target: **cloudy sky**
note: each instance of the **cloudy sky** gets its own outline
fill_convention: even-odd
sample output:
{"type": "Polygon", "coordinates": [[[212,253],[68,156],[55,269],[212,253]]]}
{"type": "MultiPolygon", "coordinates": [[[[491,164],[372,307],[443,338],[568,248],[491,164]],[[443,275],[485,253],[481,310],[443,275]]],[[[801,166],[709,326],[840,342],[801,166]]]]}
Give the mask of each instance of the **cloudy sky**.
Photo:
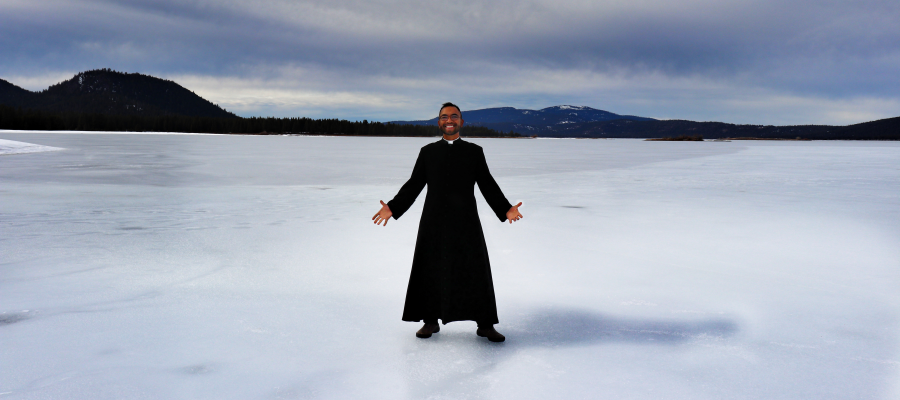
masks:
{"type": "Polygon", "coordinates": [[[584,105],[617,113],[654,117],[757,124],[849,124],[900,115],[900,1],[894,0],[679,0],[523,0],[462,0],[450,2],[330,0],[326,1],[160,0],[1,0],[0,11],[0,78],[35,91],[89,69],[103,68],[144,73],[173,80],[237,114],[383,120],[431,118],[442,101],[455,101],[465,110],[502,106],[535,109],[561,104],[584,105]]]}

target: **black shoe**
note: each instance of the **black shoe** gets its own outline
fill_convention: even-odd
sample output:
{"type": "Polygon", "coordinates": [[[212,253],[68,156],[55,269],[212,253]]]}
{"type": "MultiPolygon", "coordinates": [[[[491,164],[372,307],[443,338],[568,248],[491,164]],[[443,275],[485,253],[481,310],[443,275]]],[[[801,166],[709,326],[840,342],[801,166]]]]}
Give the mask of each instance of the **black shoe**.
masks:
{"type": "Polygon", "coordinates": [[[441,330],[438,324],[433,324],[425,323],[421,329],[417,331],[416,336],[419,338],[430,338],[433,333],[437,333],[441,330]]]}
{"type": "Polygon", "coordinates": [[[480,327],[476,330],[476,334],[480,337],[486,337],[489,341],[494,342],[505,342],[505,337],[497,331],[491,326],[491,327],[484,328],[480,327]]]}

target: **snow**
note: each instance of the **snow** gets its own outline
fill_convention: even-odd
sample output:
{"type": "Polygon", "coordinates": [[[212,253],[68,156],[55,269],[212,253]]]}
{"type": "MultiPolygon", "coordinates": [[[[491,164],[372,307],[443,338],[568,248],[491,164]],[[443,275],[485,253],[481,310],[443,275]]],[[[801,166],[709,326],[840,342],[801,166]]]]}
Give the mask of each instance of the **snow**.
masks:
{"type": "Polygon", "coordinates": [[[55,147],[39,145],[28,143],[8,140],[0,139],[0,155],[6,155],[21,154],[42,152],[64,150],[64,149],[55,147]]]}
{"type": "Polygon", "coordinates": [[[424,193],[409,214],[383,228],[370,223],[380,200],[389,200],[409,175],[419,147],[435,139],[397,138],[25,133],[5,131],[0,138],[68,149],[0,158],[0,392],[3,399],[69,398],[114,399],[253,399],[257,398],[512,399],[581,398],[640,399],[900,399],[900,177],[900,144],[891,142],[648,142],[636,140],[553,140],[471,139],[484,147],[492,172],[511,201],[523,201],[524,219],[512,225],[498,222],[477,194],[491,260],[501,323],[496,327],[508,340],[496,345],[474,335],[475,323],[453,322],[427,341],[413,337],[418,325],[399,321],[424,193]]]}
{"type": "MultiPolygon", "coordinates": [[[[54,134],[79,135],[210,135],[214,136],[223,134],[203,133],[168,132],[148,132],[116,131],[71,131],[60,130],[51,132],[54,134]]],[[[22,134],[31,135],[33,131],[11,130],[0,130],[0,135],[9,135],[22,134]]]]}

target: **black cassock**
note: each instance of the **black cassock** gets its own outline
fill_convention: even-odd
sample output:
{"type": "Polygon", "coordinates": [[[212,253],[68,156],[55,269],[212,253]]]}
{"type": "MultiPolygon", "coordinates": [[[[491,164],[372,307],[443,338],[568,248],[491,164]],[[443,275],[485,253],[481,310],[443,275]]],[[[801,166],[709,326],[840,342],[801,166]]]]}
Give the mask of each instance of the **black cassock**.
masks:
{"type": "Polygon", "coordinates": [[[426,184],[428,189],[418,231],[417,240],[402,320],[417,321],[439,318],[445,324],[453,321],[470,320],[486,323],[499,323],[487,249],[477,211],[474,189],[476,183],[487,202],[501,222],[506,221],[506,214],[511,206],[490,173],[481,147],[457,138],[452,145],[442,139],[421,149],[411,176],[388,205],[395,219],[401,217],[410,207],[426,184]]]}

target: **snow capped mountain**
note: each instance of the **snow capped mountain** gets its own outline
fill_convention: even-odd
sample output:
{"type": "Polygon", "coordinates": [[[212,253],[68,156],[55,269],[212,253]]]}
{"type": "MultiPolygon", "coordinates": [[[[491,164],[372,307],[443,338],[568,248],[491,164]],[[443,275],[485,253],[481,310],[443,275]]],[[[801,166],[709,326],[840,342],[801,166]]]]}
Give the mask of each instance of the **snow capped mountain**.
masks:
{"type": "MultiPolygon", "coordinates": [[[[511,107],[504,107],[462,111],[465,125],[481,126],[504,132],[512,131],[527,136],[593,138],[653,138],[686,136],[701,136],[708,139],[745,137],[794,139],[801,138],[820,140],[897,140],[900,124],[900,117],[891,118],[846,126],[809,125],[805,126],[778,126],[740,125],[718,122],[698,122],[683,120],[664,120],[617,114],[585,106],[559,105],[536,110],[518,109],[511,107]]],[[[421,121],[393,121],[398,124],[436,125],[437,118],[421,121]]]]}
{"type": "Polygon", "coordinates": [[[588,107],[581,106],[561,105],[559,106],[555,106],[542,109],[542,111],[553,110],[551,109],[564,110],[579,110],[592,109],[588,107]]]}
{"type": "MultiPolygon", "coordinates": [[[[463,111],[463,117],[465,124],[483,126],[502,131],[508,131],[512,130],[522,133],[540,133],[556,125],[565,124],[573,124],[589,122],[617,120],[621,119],[639,121],[654,120],[649,118],[617,114],[584,106],[558,105],[537,110],[519,109],[511,107],[503,107],[463,111]]],[[[406,124],[429,125],[436,124],[437,117],[429,120],[417,121],[392,121],[396,123],[406,124]]]]}

